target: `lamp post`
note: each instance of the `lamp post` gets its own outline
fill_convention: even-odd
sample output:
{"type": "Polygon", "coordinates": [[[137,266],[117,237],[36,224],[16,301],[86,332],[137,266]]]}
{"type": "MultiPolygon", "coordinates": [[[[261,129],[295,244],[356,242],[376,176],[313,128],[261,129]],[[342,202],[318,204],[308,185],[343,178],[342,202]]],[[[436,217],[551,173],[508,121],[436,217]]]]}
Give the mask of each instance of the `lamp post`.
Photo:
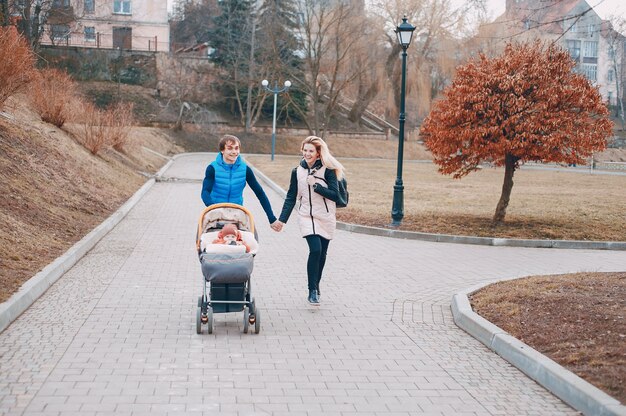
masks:
{"type": "Polygon", "coordinates": [[[404,215],[403,200],[403,183],[402,179],[403,159],[404,134],[405,112],[405,94],[406,72],[406,64],[407,50],[410,44],[413,32],[416,28],[407,22],[406,15],[401,24],[395,30],[402,49],[401,95],[400,104],[398,144],[397,175],[394,187],[392,210],[391,214],[392,218],[392,226],[399,226],[404,215]]]}
{"type": "Polygon", "coordinates": [[[273,110],[272,138],[271,145],[271,160],[274,161],[275,147],[275,140],[276,122],[277,100],[277,94],[288,90],[292,84],[289,80],[285,80],[283,88],[278,88],[278,84],[275,80],[273,89],[269,87],[269,80],[264,79],[261,84],[267,91],[273,93],[274,97],[273,110]]]}

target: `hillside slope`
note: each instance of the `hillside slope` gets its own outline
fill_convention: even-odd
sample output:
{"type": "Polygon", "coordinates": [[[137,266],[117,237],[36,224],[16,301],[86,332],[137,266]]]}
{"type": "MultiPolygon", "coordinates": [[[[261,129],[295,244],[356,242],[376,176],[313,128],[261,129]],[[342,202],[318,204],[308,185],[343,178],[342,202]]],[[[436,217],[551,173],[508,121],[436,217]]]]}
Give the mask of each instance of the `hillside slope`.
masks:
{"type": "Polygon", "coordinates": [[[75,141],[68,132],[72,130],[71,126],[61,129],[43,122],[18,100],[11,100],[0,115],[0,196],[0,257],[0,302],[4,301],[22,284],[88,233],[126,201],[147,179],[147,175],[155,173],[167,160],[145,149],[149,148],[160,154],[173,154],[181,151],[156,129],[134,128],[131,145],[125,154],[110,149],[95,157],[75,141]]]}

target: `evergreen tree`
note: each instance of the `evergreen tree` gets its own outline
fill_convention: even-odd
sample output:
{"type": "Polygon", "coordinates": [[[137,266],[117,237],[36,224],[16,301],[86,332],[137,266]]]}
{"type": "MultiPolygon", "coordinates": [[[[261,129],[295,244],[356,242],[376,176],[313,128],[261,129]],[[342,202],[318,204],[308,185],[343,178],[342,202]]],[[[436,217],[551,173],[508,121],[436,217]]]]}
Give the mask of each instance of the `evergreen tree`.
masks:
{"type": "MultiPolygon", "coordinates": [[[[300,24],[299,10],[295,0],[264,0],[259,10],[259,27],[258,40],[259,48],[257,59],[262,69],[263,78],[278,81],[281,86],[283,81],[289,79],[294,84],[289,93],[279,96],[278,105],[280,111],[276,118],[280,120],[297,119],[299,114],[306,113],[306,96],[298,86],[304,78],[302,67],[304,62],[301,57],[302,45],[297,35],[300,24]],[[295,111],[294,106],[300,107],[300,112],[295,111]]],[[[263,108],[263,113],[267,116],[271,116],[273,109],[273,100],[267,100],[263,108]]]]}
{"type": "Polygon", "coordinates": [[[246,101],[248,97],[248,87],[250,80],[251,51],[253,39],[253,30],[256,17],[250,0],[224,0],[219,2],[220,14],[213,19],[213,27],[210,32],[211,35],[209,39],[210,45],[214,50],[211,56],[212,61],[221,69],[220,87],[223,97],[229,105],[232,113],[245,116],[246,108],[246,101]]]}

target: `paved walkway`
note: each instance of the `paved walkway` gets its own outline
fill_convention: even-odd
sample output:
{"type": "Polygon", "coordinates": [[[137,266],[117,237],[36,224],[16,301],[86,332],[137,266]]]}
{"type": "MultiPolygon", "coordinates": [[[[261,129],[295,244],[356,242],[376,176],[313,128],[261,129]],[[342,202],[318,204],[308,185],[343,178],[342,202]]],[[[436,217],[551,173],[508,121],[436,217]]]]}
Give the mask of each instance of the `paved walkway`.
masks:
{"type": "MultiPolygon", "coordinates": [[[[261,334],[242,334],[242,313],[217,315],[214,334],[195,334],[196,301],[201,291],[200,267],[194,249],[196,220],[202,208],[199,181],[211,156],[197,154],[178,158],[164,176],[182,179],[157,183],[114,230],[107,236],[0,335],[0,415],[353,415],[574,415],[574,411],[460,329],[452,321],[450,304],[453,293],[486,281],[517,276],[568,272],[624,270],[625,251],[599,251],[492,247],[403,240],[338,231],[330,247],[322,288],[322,305],[317,309],[307,305],[305,267],[307,248],[292,220],[280,234],[272,232],[255,197],[249,192],[244,196],[258,223],[261,250],[255,259],[254,292],[262,313],[261,334]]],[[[276,212],[282,207],[280,198],[268,190],[276,212]]]]}

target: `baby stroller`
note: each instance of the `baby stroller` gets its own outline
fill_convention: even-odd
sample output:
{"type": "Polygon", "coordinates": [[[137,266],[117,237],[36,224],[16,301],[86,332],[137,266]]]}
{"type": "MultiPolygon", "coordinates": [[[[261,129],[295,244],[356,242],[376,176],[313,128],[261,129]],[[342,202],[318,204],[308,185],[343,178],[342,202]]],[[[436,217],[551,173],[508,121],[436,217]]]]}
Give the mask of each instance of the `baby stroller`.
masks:
{"type": "Polygon", "coordinates": [[[221,203],[211,205],[204,209],[199,219],[196,240],[196,247],[201,265],[202,273],[203,290],[202,294],[198,299],[196,319],[196,332],[201,335],[203,325],[207,325],[209,334],[213,333],[213,315],[219,313],[239,312],[243,311],[243,332],[247,333],[250,325],[254,325],[254,331],[257,335],[260,331],[260,312],[256,305],[251,288],[251,277],[254,257],[258,249],[257,235],[255,229],[253,216],[247,209],[240,205],[229,203],[221,203]],[[212,243],[218,238],[220,231],[226,224],[235,224],[239,231],[240,245],[218,244],[212,243]]]}

